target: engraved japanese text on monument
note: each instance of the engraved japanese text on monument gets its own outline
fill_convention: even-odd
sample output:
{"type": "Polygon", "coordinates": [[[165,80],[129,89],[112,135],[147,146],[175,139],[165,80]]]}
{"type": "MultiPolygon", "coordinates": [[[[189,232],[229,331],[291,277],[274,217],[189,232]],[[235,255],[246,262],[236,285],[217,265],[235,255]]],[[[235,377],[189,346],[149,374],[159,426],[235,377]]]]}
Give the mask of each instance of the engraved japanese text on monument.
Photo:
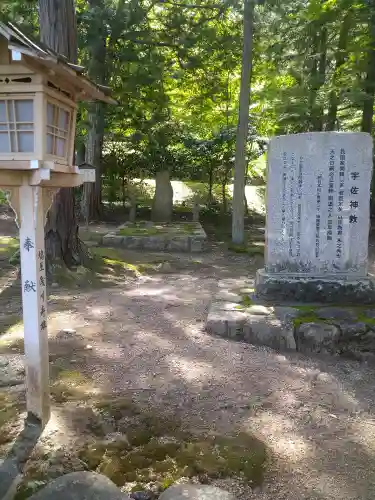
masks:
{"type": "Polygon", "coordinates": [[[369,224],[369,206],[371,175],[371,147],[367,136],[354,133],[322,133],[320,134],[301,134],[277,137],[271,140],[268,159],[267,237],[266,267],[268,272],[320,275],[342,273],[357,275],[367,274],[367,248],[369,224]]]}

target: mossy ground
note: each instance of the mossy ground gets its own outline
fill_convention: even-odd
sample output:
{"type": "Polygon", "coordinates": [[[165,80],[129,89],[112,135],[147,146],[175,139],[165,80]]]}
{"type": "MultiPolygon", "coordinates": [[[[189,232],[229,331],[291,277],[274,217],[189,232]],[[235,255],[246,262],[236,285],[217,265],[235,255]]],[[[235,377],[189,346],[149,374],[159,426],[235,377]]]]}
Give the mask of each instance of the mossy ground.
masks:
{"type": "MultiPolygon", "coordinates": [[[[343,309],[347,309],[354,312],[356,317],[353,322],[365,323],[363,324],[374,326],[375,324],[375,318],[369,317],[365,314],[367,310],[371,309],[371,306],[352,306],[348,307],[339,305],[330,305],[315,306],[305,305],[293,306],[299,313],[297,317],[293,321],[294,326],[298,328],[301,324],[308,323],[324,323],[331,324],[336,321],[333,319],[322,318],[319,314],[319,309],[330,308],[335,307],[343,309]]],[[[375,305],[373,307],[375,310],[375,305]]]]}
{"type": "Polygon", "coordinates": [[[3,259],[7,259],[11,258],[14,253],[18,250],[19,246],[19,240],[20,239],[12,237],[2,236],[0,238],[0,258],[3,259]]]}
{"type": "Polygon", "coordinates": [[[21,413],[25,410],[24,405],[24,398],[10,394],[10,393],[4,390],[0,392],[0,450],[5,444],[5,446],[9,443],[14,440],[17,430],[13,424],[17,421],[21,413]]]}
{"type": "MultiPolygon", "coordinates": [[[[87,425],[87,440],[74,453],[81,469],[95,471],[109,477],[117,486],[135,490],[141,490],[151,483],[161,492],[181,477],[197,477],[207,482],[215,478],[236,477],[241,478],[254,486],[262,483],[268,456],[264,443],[248,433],[239,433],[228,436],[194,434],[185,428],[179,417],[153,408],[143,406],[125,397],[94,399],[90,394],[90,379],[79,372],[63,370],[57,373],[52,388],[53,398],[56,402],[56,387],[64,387],[64,397],[58,401],[65,405],[77,397],[81,400],[87,395],[86,405],[93,409],[93,417],[87,425]]],[[[44,451],[41,459],[30,464],[26,470],[24,480],[18,490],[16,500],[24,500],[51,479],[45,461],[52,458],[44,451]]],[[[72,471],[72,459],[63,473],[72,471]]]]}
{"type": "Polygon", "coordinates": [[[191,235],[195,233],[198,229],[199,225],[195,223],[188,223],[190,222],[182,223],[158,224],[150,226],[146,225],[140,222],[118,230],[118,234],[124,236],[143,236],[170,235],[171,237],[181,235],[191,235]]]}
{"type": "Polygon", "coordinates": [[[85,447],[80,453],[80,457],[87,465],[89,469],[106,474],[118,487],[130,482],[144,485],[152,481],[162,490],[181,477],[203,476],[208,479],[212,478],[234,476],[242,477],[254,485],[262,483],[266,458],[266,452],[264,444],[253,436],[243,433],[232,436],[204,436],[194,435],[184,428],[179,420],[172,416],[163,416],[141,408],[128,399],[99,402],[96,406],[102,415],[115,421],[117,430],[123,433],[122,437],[111,442],[105,441],[98,441],[85,447]]]}
{"type": "Polygon", "coordinates": [[[52,281],[66,288],[98,288],[115,286],[122,282],[128,278],[134,278],[149,273],[156,272],[166,259],[147,256],[142,257],[133,252],[129,252],[126,250],[98,246],[90,248],[91,257],[86,267],[82,266],[69,270],[64,267],[58,266],[54,266],[52,281]]]}
{"type": "Polygon", "coordinates": [[[239,245],[231,243],[228,244],[228,250],[241,254],[247,254],[251,256],[257,256],[255,255],[263,256],[264,254],[264,243],[260,241],[255,241],[257,242],[248,242],[242,245],[239,245]]]}

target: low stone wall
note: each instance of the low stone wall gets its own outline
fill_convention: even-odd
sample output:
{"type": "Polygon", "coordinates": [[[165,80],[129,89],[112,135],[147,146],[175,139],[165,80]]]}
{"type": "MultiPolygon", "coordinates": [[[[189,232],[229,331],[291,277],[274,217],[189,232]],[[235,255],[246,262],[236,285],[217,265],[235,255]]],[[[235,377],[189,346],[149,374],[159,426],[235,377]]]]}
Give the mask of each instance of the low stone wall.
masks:
{"type": "Polygon", "coordinates": [[[149,223],[137,224],[127,223],[117,228],[116,230],[105,235],[102,240],[103,245],[110,246],[116,246],[136,250],[162,251],[177,252],[200,252],[204,251],[207,238],[206,234],[200,223],[156,224],[149,223]]]}
{"type": "Polygon", "coordinates": [[[253,289],[244,282],[242,287],[237,284],[234,288],[221,283],[221,289],[211,304],[206,325],[206,331],[212,334],[260,345],[265,345],[278,350],[294,350],[308,354],[315,353],[321,353],[361,360],[375,359],[375,305],[369,306],[347,307],[343,306],[303,305],[286,306],[278,305],[273,306],[268,303],[261,303],[253,298],[253,289]]]}

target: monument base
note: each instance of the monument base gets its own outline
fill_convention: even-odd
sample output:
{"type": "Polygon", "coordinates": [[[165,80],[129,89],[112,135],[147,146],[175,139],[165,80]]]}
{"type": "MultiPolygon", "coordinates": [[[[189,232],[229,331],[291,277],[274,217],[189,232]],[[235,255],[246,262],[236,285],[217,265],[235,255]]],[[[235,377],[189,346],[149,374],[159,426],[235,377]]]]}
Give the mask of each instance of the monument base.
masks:
{"type": "Polygon", "coordinates": [[[359,305],[375,303],[375,280],[369,276],[358,278],[346,278],[338,276],[327,275],[327,277],[311,277],[307,278],[296,275],[284,275],[269,273],[264,269],[257,270],[255,293],[257,298],[268,301],[283,302],[329,303],[359,305]]]}

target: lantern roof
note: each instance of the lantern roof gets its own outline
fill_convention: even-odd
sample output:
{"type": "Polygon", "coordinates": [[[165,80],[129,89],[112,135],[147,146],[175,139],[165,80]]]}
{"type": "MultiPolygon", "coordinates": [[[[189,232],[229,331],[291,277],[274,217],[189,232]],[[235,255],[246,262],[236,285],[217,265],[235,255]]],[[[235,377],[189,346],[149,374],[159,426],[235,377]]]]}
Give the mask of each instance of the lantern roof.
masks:
{"type": "Polygon", "coordinates": [[[35,71],[50,73],[52,72],[75,87],[81,100],[97,100],[112,104],[118,103],[114,99],[110,97],[110,88],[93,82],[84,75],[85,68],[81,66],[71,63],[66,57],[58,53],[42,42],[34,40],[27,36],[15,25],[9,22],[0,22],[0,37],[5,38],[8,44],[8,49],[22,55],[22,59],[26,65],[32,66],[35,71]]]}

